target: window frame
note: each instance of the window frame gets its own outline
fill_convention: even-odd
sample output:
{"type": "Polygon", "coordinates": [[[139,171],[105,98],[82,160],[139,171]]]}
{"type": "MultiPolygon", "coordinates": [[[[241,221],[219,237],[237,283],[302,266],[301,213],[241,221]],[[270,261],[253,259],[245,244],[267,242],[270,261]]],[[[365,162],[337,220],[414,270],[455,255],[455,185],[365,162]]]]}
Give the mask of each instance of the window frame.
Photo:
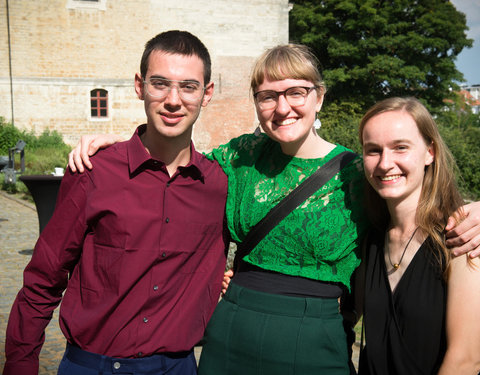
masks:
{"type": "Polygon", "coordinates": [[[110,120],[109,95],[109,91],[103,88],[95,88],[89,91],[89,116],[91,120],[110,120]],[[106,100],[105,106],[101,106],[101,101],[106,100]],[[103,110],[107,111],[105,115],[101,115],[102,111],[103,110]],[[95,110],[97,115],[92,115],[95,110]],[[104,93],[106,96],[99,96],[104,93]],[[95,101],[95,103],[91,102],[95,101]]]}

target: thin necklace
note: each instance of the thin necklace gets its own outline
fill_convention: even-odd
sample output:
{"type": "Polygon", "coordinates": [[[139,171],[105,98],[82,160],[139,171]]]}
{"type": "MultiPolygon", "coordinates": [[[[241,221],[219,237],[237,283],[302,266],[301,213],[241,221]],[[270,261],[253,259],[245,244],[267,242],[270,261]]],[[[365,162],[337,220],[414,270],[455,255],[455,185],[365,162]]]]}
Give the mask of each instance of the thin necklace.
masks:
{"type": "MultiPolygon", "coordinates": [[[[389,276],[398,270],[400,266],[407,249],[414,236],[418,229],[418,225],[413,232],[404,249],[400,259],[398,263],[393,263],[391,260],[389,247],[387,247],[387,253],[389,261],[392,267],[392,269],[391,270],[387,272],[389,276]]],[[[388,234],[388,230],[387,233],[388,238],[389,238],[388,234]]]]}

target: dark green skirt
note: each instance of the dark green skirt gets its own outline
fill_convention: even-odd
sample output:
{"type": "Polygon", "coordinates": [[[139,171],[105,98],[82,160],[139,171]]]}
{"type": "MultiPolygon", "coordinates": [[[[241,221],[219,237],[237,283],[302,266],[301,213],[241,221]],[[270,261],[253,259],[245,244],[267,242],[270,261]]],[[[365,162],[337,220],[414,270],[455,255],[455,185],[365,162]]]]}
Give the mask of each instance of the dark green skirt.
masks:
{"type": "Polygon", "coordinates": [[[259,292],[241,287],[232,282],[229,287],[225,296],[217,307],[206,329],[205,339],[199,365],[199,375],[314,375],[349,375],[347,343],[337,299],[292,297],[259,292]]]}

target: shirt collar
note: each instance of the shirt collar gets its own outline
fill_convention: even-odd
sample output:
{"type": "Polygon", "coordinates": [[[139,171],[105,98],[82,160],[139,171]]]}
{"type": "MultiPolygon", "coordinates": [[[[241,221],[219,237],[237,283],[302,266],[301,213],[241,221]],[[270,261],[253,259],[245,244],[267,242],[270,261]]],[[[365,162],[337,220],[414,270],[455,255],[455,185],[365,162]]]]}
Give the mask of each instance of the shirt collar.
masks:
{"type": "MultiPolygon", "coordinates": [[[[145,132],[147,124],[142,125],[138,126],[135,132],[131,138],[127,143],[129,171],[131,175],[135,175],[148,168],[151,168],[151,165],[155,163],[161,166],[165,166],[163,161],[152,158],[145,148],[139,137],[145,132]]],[[[190,145],[191,151],[191,159],[187,165],[178,168],[180,174],[186,176],[190,175],[193,179],[200,179],[203,183],[204,179],[204,175],[202,168],[203,163],[201,162],[204,157],[196,151],[192,141],[190,145]]]]}

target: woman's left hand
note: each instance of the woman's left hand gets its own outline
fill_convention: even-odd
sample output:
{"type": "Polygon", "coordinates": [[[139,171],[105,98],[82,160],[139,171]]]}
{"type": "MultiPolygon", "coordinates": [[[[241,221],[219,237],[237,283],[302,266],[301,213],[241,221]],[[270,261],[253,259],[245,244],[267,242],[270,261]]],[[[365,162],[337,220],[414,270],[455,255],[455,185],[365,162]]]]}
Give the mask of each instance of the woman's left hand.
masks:
{"type": "Polygon", "coordinates": [[[233,277],[234,273],[232,269],[230,269],[224,273],[224,276],[222,284],[222,296],[225,295],[232,277],[233,277]]]}

